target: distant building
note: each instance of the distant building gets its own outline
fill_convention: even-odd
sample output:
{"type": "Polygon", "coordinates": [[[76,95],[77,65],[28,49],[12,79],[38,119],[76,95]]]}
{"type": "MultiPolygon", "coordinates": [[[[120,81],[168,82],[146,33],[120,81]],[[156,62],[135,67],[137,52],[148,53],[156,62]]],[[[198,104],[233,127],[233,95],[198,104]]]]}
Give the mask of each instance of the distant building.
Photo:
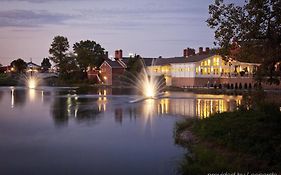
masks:
{"type": "Polygon", "coordinates": [[[12,66],[4,66],[0,67],[0,73],[7,73],[11,72],[12,66]]]}
{"type": "Polygon", "coordinates": [[[88,79],[97,83],[101,83],[101,80],[99,75],[100,71],[100,69],[95,68],[97,67],[91,68],[93,67],[88,67],[87,71],[87,75],[88,79]]]}
{"type": "Polygon", "coordinates": [[[120,61],[113,61],[109,59],[106,59],[102,64],[100,67],[100,78],[102,83],[106,85],[111,85],[115,84],[115,85],[120,83],[119,80],[120,80],[120,76],[125,72],[126,68],[126,64],[123,62],[119,60],[120,61]]]}
{"type": "Polygon", "coordinates": [[[40,66],[36,64],[31,61],[27,63],[27,71],[26,69],[27,73],[31,74],[40,72],[41,70],[41,66],[40,66]]]}

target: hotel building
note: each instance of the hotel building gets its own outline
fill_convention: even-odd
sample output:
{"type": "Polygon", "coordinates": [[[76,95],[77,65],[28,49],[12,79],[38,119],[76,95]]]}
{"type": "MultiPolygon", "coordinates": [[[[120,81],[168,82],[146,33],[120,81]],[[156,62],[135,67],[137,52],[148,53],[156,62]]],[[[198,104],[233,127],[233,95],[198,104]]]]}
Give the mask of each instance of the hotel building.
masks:
{"type": "Polygon", "coordinates": [[[199,48],[199,53],[195,55],[195,50],[188,48],[184,50],[184,57],[167,58],[163,58],[155,59],[152,65],[147,67],[148,71],[151,75],[158,76],[163,75],[165,78],[167,86],[184,87],[205,87],[218,86],[216,87],[228,86],[231,88],[249,88],[253,87],[254,83],[253,75],[256,69],[259,64],[242,62],[235,60],[225,61],[220,55],[212,54],[208,48],[203,52],[203,48],[199,48]]]}

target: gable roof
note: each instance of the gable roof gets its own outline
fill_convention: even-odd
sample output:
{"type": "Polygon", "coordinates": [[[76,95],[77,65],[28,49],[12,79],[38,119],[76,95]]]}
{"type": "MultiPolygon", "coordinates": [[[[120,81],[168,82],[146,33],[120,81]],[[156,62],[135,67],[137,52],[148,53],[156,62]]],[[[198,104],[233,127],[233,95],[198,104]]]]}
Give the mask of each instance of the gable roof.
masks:
{"type": "Polygon", "coordinates": [[[29,67],[35,67],[39,68],[42,67],[32,62],[28,62],[27,65],[29,67]]]}

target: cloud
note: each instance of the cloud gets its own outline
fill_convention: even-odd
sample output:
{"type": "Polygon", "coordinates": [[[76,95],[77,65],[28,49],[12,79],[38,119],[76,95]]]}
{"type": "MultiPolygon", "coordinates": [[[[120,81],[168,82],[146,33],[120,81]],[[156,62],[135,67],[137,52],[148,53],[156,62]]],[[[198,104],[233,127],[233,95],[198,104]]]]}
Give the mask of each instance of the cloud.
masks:
{"type": "Polygon", "coordinates": [[[50,24],[56,25],[61,24],[63,24],[68,20],[73,18],[73,16],[66,15],[62,14],[56,14],[50,13],[46,11],[38,11],[18,10],[12,10],[8,11],[0,11],[0,27],[39,27],[50,24]]]}
{"type": "MultiPolygon", "coordinates": [[[[23,2],[38,3],[46,3],[51,1],[56,2],[61,2],[74,1],[78,1],[76,0],[0,0],[3,2],[11,2],[12,1],[23,2]]],[[[88,0],[79,0],[82,1],[90,1],[88,0]]]]}

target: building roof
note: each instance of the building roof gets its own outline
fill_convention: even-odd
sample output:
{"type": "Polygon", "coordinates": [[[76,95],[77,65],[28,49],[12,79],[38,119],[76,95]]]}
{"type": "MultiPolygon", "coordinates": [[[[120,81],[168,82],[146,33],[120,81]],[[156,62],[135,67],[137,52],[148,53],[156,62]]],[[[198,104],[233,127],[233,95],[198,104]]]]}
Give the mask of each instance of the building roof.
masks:
{"type": "Polygon", "coordinates": [[[28,62],[27,65],[29,67],[35,67],[39,68],[42,67],[32,62],[28,62]]]}
{"type": "MultiPolygon", "coordinates": [[[[157,59],[155,58],[143,58],[141,59],[143,62],[145,67],[146,66],[151,66],[153,62],[153,60],[157,59]]],[[[124,57],[123,56],[122,61],[127,65],[130,58],[131,57],[124,57]]]]}
{"type": "Polygon", "coordinates": [[[214,56],[216,54],[205,54],[201,55],[196,55],[190,56],[186,58],[187,57],[180,57],[164,58],[159,58],[155,59],[153,65],[159,66],[171,64],[181,63],[185,63],[198,62],[210,57],[214,56]]]}
{"type": "Polygon", "coordinates": [[[109,59],[105,59],[107,60],[103,61],[107,63],[111,66],[109,67],[116,68],[124,68],[121,64],[116,61],[113,61],[109,59]]]}

